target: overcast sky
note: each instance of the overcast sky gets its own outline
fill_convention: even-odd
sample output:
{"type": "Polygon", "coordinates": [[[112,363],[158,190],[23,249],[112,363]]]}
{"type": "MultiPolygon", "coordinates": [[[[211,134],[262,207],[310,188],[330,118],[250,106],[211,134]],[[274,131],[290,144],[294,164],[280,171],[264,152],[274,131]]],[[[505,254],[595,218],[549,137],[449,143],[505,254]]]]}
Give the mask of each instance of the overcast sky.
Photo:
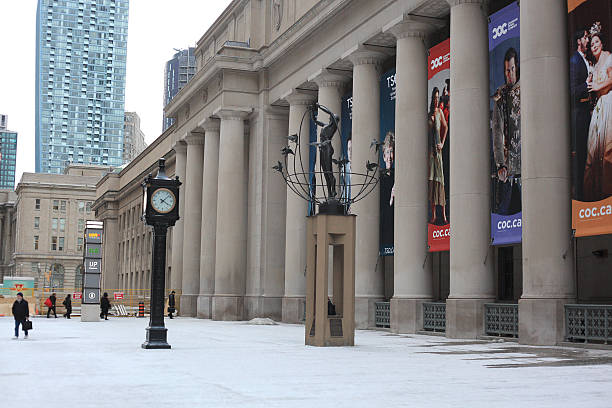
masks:
{"type": "MultiPolygon", "coordinates": [[[[149,144],[161,134],[162,120],[163,74],[165,62],[172,58],[175,49],[194,45],[232,0],[130,0],[125,110],[137,112],[141,118],[141,127],[149,144]]],[[[18,143],[16,185],[24,172],[34,172],[35,164],[35,86],[36,14],[37,0],[0,0],[0,14],[2,21],[0,27],[0,113],[8,114],[8,129],[19,132],[18,143]]]]}

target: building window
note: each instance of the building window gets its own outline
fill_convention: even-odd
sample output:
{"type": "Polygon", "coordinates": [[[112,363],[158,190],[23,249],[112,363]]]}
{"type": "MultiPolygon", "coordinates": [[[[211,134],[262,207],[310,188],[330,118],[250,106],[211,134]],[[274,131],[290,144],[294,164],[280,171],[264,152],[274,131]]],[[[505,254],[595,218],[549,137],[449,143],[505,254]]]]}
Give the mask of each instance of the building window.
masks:
{"type": "Polygon", "coordinates": [[[87,202],[86,205],[86,211],[87,213],[91,213],[92,207],[92,202],[87,202]]]}
{"type": "Polygon", "coordinates": [[[78,219],[78,232],[81,233],[84,231],[84,219],[78,219]]]}
{"type": "Polygon", "coordinates": [[[66,200],[61,200],[60,204],[60,208],[61,212],[66,212],[66,204],[67,204],[66,200]]]}
{"type": "Polygon", "coordinates": [[[52,236],[51,239],[51,249],[52,251],[56,251],[57,249],[57,243],[58,241],[57,236],[52,236]]]}
{"type": "Polygon", "coordinates": [[[59,230],[60,232],[64,232],[65,230],[65,220],[66,219],[63,218],[59,219],[59,230]]]}
{"type": "Polygon", "coordinates": [[[40,217],[34,217],[34,229],[39,229],[40,225],[40,217]]]}
{"type": "Polygon", "coordinates": [[[35,199],[35,210],[40,210],[40,199],[35,199]]]}
{"type": "Polygon", "coordinates": [[[53,200],[53,211],[59,211],[59,200],[53,200]]]}
{"type": "Polygon", "coordinates": [[[78,212],[80,213],[84,213],[85,207],[85,202],[81,201],[79,201],[78,204],[78,212]]]}
{"type": "Polygon", "coordinates": [[[52,230],[57,230],[58,226],[58,220],[57,218],[53,218],[52,221],[52,230]]]}
{"type": "Polygon", "coordinates": [[[35,235],[34,238],[34,250],[38,250],[39,248],[39,236],[35,235]]]}
{"type": "Polygon", "coordinates": [[[84,239],[82,238],[78,238],[77,241],[77,252],[79,252],[79,253],[83,251],[83,245],[84,239]]]}
{"type": "Polygon", "coordinates": [[[64,246],[65,238],[63,237],[59,237],[58,251],[62,251],[64,250],[64,246]]]}

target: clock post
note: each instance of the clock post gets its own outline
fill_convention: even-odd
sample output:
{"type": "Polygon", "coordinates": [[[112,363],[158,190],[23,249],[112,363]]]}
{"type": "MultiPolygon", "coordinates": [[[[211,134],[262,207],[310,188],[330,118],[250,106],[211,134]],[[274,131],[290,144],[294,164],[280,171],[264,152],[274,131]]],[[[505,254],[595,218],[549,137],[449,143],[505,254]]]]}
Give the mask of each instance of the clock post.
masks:
{"type": "Polygon", "coordinates": [[[154,179],[150,173],[142,183],[143,189],[143,207],[144,211],[143,218],[146,224],[153,227],[152,275],[151,282],[150,313],[149,327],[146,328],[146,340],[141,346],[146,349],[171,349],[167,341],[167,330],[164,324],[165,271],[166,265],[166,239],[168,227],[174,226],[179,217],[179,187],[182,183],[178,180],[178,176],[174,179],[168,178],[165,173],[165,159],[160,157],[158,174],[154,179]]]}

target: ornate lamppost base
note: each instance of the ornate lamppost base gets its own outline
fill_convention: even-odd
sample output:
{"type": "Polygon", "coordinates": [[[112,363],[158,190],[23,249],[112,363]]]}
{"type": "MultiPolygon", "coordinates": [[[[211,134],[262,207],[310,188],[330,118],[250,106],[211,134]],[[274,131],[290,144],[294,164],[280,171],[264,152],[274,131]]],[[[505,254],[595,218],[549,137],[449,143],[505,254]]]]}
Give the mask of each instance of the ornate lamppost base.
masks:
{"type": "Polygon", "coordinates": [[[147,333],[146,340],[142,345],[142,348],[147,349],[170,349],[171,347],[167,342],[167,328],[163,327],[147,327],[146,329],[147,333]]]}

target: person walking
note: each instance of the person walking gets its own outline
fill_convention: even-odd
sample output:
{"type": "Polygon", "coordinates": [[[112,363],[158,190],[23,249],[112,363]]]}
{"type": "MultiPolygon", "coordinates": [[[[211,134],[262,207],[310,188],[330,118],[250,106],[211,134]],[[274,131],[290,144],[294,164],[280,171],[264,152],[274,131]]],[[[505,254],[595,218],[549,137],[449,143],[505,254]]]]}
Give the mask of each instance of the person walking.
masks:
{"type": "Polygon", "coordinates": [[[69,294],[68,293],[64,301],[63,302],[64,308],[65,306],[66,311],[64,315],[65,318],[70,319],[71,311],[72,313],[71,295],[69,294]]]}
{"type": "Polygon", "coordinates": [[[52,310],[55,317],[56,318],[57,318],[56,309],[56,293],[52,293],[50,297],[48,299],[50,302],[47,303],[48,309],[47,314],[47,318],[51,317],[50,316],[50,313],[52,310]]]}
{"type": "Polygon", "coordinates": [[[174,314],[176,310],[175,307],[175,292],[174,290],[169,294],[168,301],[168,317],[171,319],[173,319],[173,312],[174,314]]]}
{"type": "Polygon", "coordinates": [[[108,293],[105,292],[102,297],[100,307],[101,309],[100,318],[104,318],[104,320],[108,320],[108,313],[111,306],[110,302],[108,298],[108,293]]]}
{"type": "MultiPolygon", "coordinates": [[[[29,319],[29,306],[27,301],[23,297],[23,293],[19,292],[16,297],[16,299],[12,307],[12,313],[14,317],[15,323],[15,327],[14,331],[15,335],[14,338],[18,340],[19,334],[19,325],[21,324],[22,328],[24,327],[24,323],[29,319]]],[[[28,338],[28,331],[24,330],[25,334],[25,338],[28,338]]]]}

